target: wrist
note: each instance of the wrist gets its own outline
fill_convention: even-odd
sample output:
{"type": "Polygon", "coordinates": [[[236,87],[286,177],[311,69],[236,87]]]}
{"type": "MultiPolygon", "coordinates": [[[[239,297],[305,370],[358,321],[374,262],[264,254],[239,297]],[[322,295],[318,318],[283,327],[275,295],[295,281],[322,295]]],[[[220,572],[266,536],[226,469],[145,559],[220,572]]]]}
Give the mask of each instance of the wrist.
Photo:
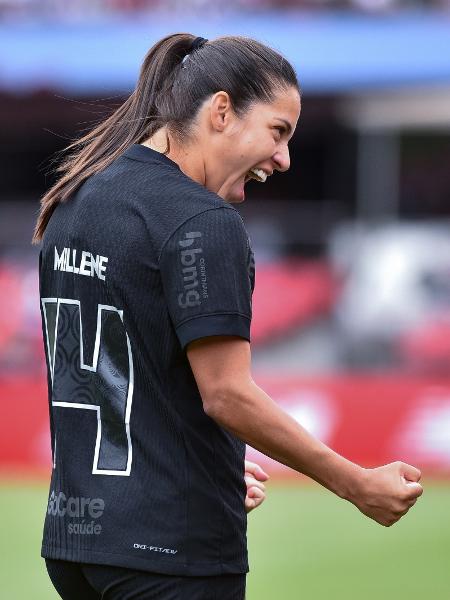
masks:
{"type": "Polygon", "coordinates": [[[360,496],[362,487],[364,484],[366,469],[346,459],[342,459],[345,461],[334,484],[334,488],[332,491],[341,498],[354,503],[355,499],[360,496]]]}
{"type": "Polygon", "coordinates": [[[358,497],[365,477],[365,469],[343,457],[325,445],[321,444],[313,461],[311,461],[308,469],[303,470],[297,469],[304,473],[338,496],[349,501],[353,502],[354,498],[358,497]]]}

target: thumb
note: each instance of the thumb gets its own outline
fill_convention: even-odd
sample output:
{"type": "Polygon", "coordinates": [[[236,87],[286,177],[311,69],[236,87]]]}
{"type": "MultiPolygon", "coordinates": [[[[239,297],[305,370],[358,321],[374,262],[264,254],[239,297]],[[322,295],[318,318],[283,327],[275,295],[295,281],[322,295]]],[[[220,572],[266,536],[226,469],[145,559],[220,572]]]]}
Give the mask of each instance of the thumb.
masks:
{"type": "Polygon", "coordinates": [[[419,482],[421,478],[421,471],[413,466],[402,462],[401,467],[401,475],[409,482],[419,482]]]}
{"type": "Polygon", "coordinates": [[[250,474],[259,481],[265,481],[269,479],[269,475],[257,464],[246,460],[245,463],[245,472],[250,474]]]}
{"type": "Polygon", "coordinates": [[[402,477],[402,481],[406,486],[407,487],[409,492],[412,499],[416,499],[420,497],[423,493],[423,488],[421,484],[417,482],[408,481],[403,477],[402,477]]]}
{"type": "Polygon", "coordinates": [[[269,479],[269,475],[258,465],[257,464],[257,468],[254,472],[254,475],[257,480],[263,482],[263,481],[267,481],[269,479]]]}

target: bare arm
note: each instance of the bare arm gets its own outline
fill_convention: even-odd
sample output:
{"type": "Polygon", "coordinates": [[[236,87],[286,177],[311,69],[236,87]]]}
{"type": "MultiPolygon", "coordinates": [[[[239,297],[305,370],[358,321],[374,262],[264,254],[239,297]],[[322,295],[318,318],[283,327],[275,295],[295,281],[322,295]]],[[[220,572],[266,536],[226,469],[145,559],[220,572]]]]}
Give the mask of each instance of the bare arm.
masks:
{"type": "Polygon", "coordinates": [[[389,526],[398,520],[413,504],[422,491],[419,481],[420,471],[403,463],[395,463],[374,469],[364,469],[339,455],[313,436],[278,406],[251,378],[251,363],[250,344],[241,338],[216,336],[192,342],[188,347],[188,357],[202,397],[205,412],[219,424],[256,449],[299,472],[310,477],[339,496],[352,502],[365,514],[383,525],[389,526]]]}

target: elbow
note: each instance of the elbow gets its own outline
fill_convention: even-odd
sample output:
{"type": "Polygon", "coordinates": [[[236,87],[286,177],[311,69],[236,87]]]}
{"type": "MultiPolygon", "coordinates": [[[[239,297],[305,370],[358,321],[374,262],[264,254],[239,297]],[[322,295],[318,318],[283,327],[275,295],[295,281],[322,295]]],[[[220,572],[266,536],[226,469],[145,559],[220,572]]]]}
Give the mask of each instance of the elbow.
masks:
{"type": "Polygon", "coordinates": [[[202,394],[203,407],[204,411],[209,417],[218,422],[221,423],[226,416],[227,410],[226,406],[230,406],[230,392],[223,388],[216,388],[218,389],[211,390],[206,393],[202,394]]]}
{"type": "Polygon", "coordinates": [[[222,386],[218,386],[202,394],[203,408],[205,413],[212,419],[222,426],[230,428],[238,415],[239,411],[239,407],[242,407],[242,393],[231,386],[226,385],[222,386]]]}

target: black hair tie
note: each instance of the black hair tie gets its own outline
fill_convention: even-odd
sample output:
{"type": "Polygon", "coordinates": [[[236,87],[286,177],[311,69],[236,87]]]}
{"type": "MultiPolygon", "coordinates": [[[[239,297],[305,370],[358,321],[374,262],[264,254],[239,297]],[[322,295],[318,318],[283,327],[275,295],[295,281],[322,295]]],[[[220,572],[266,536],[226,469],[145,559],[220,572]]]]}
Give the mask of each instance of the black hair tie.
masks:
{"type": "Polygon", "coordinates": [[[186,62],[186,61],[192,52],[198,50],[204,46],[204,45],[208,40],[202,37],[198,37],[193,40],[187,52],[182,61],[182,67],[183,69],[186,62]]]}
{"type": "Polygon", "coordinates": [[[204,45],[208,40],[202,37],[196,37],[191,44],[188,54],[203,47],[204,45]]]}

